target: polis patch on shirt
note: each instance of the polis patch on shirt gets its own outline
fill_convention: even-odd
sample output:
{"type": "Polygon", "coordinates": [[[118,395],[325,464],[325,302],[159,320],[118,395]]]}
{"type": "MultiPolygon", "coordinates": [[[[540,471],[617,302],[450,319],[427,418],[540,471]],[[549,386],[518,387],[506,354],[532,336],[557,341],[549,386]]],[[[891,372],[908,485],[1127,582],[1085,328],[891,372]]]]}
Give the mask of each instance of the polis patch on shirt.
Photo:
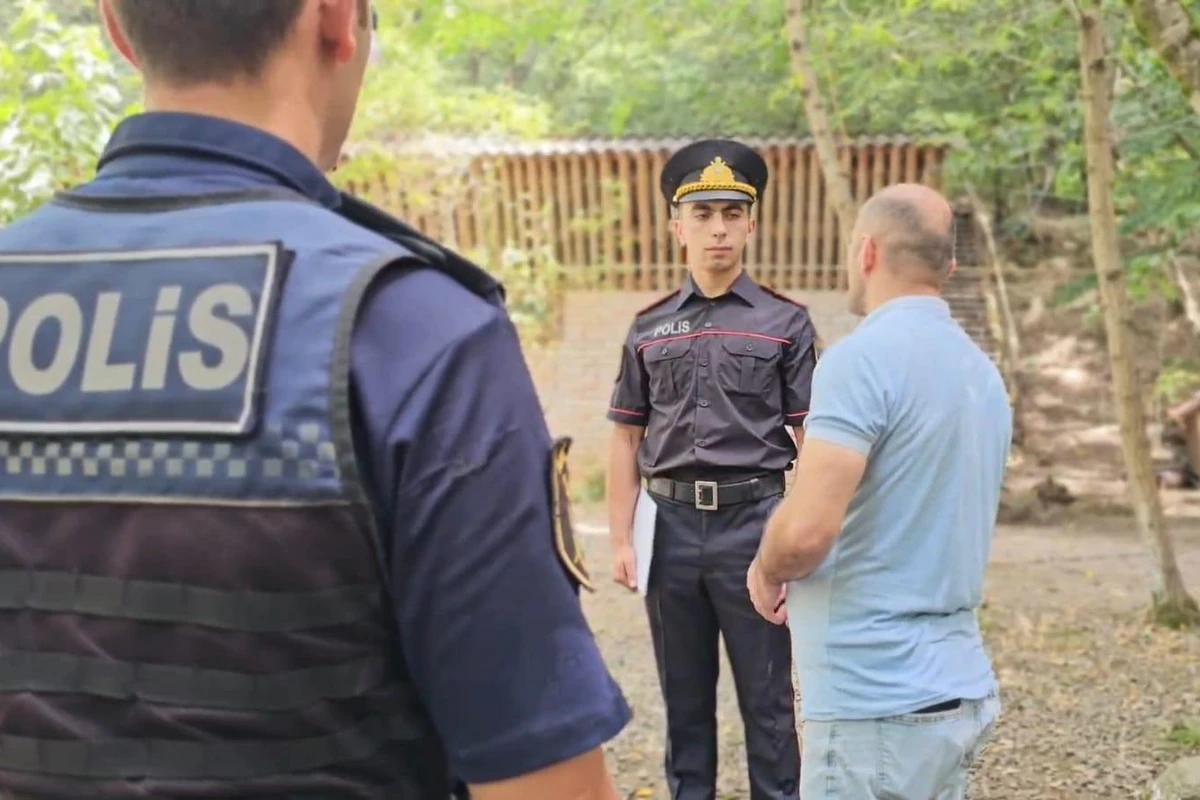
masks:
{"type": "Polygon", "coordinates": [[[275,244],[123,252],[0,254],[0,433],[51,435],[111,434],[244,435],[255,427],[264,376],[265,346],[272,330],[283,270],[281,249],[275,244]]]}
{"type": "Polygon", "coordinates": [[[569,437],[559,437],[553,442],[551,464],[551,488],[553,523],[555,549],[561,562],[571,578],[577,583],[590,591],[595,591],[585,565],[583,553],[574,528],[570,510],[568,454],[573,440],[569,437]]]}

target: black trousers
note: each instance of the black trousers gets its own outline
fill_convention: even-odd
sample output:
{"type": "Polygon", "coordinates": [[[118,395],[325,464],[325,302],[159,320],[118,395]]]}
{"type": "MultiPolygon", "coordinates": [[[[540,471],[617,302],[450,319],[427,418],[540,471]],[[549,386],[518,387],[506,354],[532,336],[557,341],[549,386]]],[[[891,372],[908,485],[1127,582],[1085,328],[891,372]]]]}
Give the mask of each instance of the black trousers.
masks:
{"type": "Polygon", "coordinates": [[[790,636],[786,627],[773,625],[757,615],[746,588],[746,572],[758,548],[764,526],[780,495],[705,512],[686,504],[654,496],[658,507],[654,550],[646,604],[667,720],[665,769],[672,800],[715,800],[717,765],[716,693],[719,671],[718,633],[724,638],[744,726],[751,800],[798,800],[800,753],[795,721],[790,636]]]}

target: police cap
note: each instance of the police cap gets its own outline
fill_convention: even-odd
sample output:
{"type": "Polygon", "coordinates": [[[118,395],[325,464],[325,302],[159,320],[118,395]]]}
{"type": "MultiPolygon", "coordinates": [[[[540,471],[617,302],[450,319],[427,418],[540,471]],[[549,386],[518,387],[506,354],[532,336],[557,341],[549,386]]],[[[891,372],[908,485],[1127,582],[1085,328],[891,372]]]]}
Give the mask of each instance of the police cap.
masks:
{"type": "Polygon", "coordinates": [[[737,141],[725,139],[708,139],[692,143],[675,152],[664,167],[661,179],[661,190],[669,205],[685,202],[716,201],[733,201],[753,203],[761,196],[767,182],[768,172],[766,163],[754,149],[737,141]]]}

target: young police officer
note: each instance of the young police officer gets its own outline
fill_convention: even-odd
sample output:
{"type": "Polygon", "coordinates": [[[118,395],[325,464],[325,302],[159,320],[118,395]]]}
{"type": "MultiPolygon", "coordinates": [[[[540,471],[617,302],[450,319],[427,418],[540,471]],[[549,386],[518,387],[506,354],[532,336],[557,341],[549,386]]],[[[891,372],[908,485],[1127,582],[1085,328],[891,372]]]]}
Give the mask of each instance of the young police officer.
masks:
{"type": "Polygon", "coordinates": [[[799,757],[794,715],[788,630],[769,624],[756,613],[746,590],[745,573],[755,554],[764,523],[784,492],[784,474],[798,454],[788,426],[800,441],[815,359],[815,330],[805,308],[756,284],[741,268],[742,251],[756,227],[751,211],[767,183],[767,166],[753,149],[732,140],[705,140],[680,149],[664,167],[661,184],[691,274],[681,288],[637,314],[625,342],[608,418],[617,424],[611,446],[609,496],[615,580],[634,588],[637,571],[630,533],[641,475],[657,506],[656,537],[646,604],[667,715],[666,772],[674,800],[712,800],[715,796],[717,753],[715,712],[719,661],[718,632],[725,640],[743,716],[752,800],[797,798],[799,757]]]}
{"type": "Polygon", "coordinates": [[[468,784],[475,799],[617,798],[600,747],[629,720],[629,710],[599,656],[571,581],[587,581],[572,558],[569,531],[554,523],[552,445],[497,284],[478,269],[358,200],[340,194],[321,173],[335,164],[353,114],[373,34],[367,0],[103,0],[101,7],[115,46],[144,73],[147,113],[125,120],[110,139],[95,178],[0,232],[0,796],[15,798],[297,798],[417,800],[449,797],[451,774],[468,784]]]}

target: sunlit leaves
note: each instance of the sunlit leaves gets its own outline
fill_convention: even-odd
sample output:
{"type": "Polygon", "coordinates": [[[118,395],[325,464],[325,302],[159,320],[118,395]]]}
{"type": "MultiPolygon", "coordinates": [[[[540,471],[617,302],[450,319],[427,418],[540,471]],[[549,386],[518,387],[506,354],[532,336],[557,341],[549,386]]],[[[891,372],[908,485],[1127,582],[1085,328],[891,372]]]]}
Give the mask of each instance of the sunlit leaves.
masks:
{"type": "Polygon", "coordinates": [[[114,124],[125,112],[120,85],[122,80],[95,25],[62,25],[42,0],[20,0],[17,13],[0,42],[0,225],[29,211],[64,185],[86,179],[114,124]]]}

